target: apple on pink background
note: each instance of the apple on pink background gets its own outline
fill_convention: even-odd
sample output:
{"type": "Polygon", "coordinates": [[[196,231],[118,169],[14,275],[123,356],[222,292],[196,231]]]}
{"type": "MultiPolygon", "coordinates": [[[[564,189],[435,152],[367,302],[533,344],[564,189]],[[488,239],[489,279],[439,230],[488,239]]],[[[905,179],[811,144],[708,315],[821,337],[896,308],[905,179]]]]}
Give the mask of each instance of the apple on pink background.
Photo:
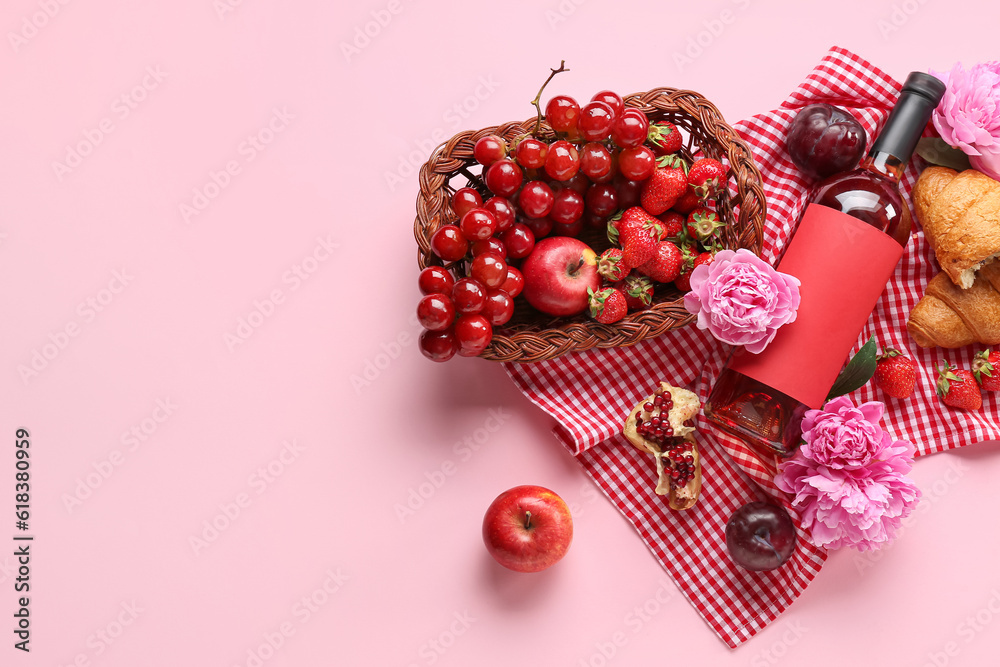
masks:
{"type": "Polygon", "coordinates": [[[490,505],[485,515],[482,529],[483,539],[489,553],[499,563],[509,569],[520,572],[539,572],[550,567],[563,558],[570,546],[573,535],[573,523],[569,508],[562,498],[548,488],[532,485],[522,485],[503,492],[490,505]]]}

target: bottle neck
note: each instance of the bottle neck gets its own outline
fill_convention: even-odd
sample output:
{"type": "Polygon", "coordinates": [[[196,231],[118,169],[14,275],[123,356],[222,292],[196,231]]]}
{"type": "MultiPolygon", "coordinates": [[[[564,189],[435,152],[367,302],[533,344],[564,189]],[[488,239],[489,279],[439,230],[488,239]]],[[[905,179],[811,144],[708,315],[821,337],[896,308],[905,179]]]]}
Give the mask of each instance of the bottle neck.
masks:
{"type": "Polygon", "coordinates": [[[860,165],[861,168],[880,175],[898,184],[907,163],[887,152],[873,149],[863,161],[860,165]]]}

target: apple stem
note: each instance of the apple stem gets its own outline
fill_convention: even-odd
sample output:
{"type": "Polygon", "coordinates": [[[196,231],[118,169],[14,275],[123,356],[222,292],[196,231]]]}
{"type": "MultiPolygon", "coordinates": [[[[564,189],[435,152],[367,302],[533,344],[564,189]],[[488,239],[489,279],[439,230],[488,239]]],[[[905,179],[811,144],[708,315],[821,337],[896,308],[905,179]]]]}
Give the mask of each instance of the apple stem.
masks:
{"type": "Polygon", "coordinates": [[[565,61],[562,59],[559,69],[554,69],[550,68],[551,73],[543,84],[535,98],[531,103],[536,108],[537,114],[537,119],[534,133],[536,136],[539,132],[543,116],[540,106],[540,101],[542,93],[547,85],[556,74],[569,70],[565,68],[565,61]]]}
{"type": "Polygon", "coordinates": [[[531,528],[531,513],[530,511],[526,511],[525,516],[525,520],[524,527],[526,530],[531,528]]]}

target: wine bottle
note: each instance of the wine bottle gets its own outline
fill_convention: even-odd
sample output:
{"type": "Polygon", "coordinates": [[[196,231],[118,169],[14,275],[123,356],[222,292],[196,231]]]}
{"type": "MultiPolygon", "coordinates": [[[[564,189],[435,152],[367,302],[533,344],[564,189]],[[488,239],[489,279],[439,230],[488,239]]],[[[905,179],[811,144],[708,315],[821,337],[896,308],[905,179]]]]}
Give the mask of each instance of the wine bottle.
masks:
{"type": "Polygon", "coordinates": [[[704,407],[707,418],[725,431],[744,440],[764,457],[789,456],[801,441],[800,421],[806,410],[821,408],[859,335],[898,264],[910,234],[910,213],[898,190],[899,179],[945,89],[944,83],[928,74],[913,71],[907,79],[886,124],[858,169],[833,175],[818,183],[776,268],[800,279],[801,304],[795,321],[780,328],[766,349],[755,355],[737,347],[730,356],[704,407]]]}

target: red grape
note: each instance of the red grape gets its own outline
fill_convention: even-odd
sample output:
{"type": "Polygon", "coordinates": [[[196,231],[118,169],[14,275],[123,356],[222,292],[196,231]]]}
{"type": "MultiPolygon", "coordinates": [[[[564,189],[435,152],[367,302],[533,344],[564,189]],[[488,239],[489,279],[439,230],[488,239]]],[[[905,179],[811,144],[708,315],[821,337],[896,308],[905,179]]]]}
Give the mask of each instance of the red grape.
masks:
{"type": "Polygon", "coordinates": [[[456,282],[452,292],[452,298],[456,311],[461,314],[465,314],[478,313],[482,308],[485,301],[486,293],[485,289],[481,283],[469,278],[462,278],[456,282]]]}
{"type": "Polygon", "coordinates": [[[420,289],[423,294],[442,294],[450,296],[455,281],[451,273],[442,267],[438,266],[429,266],[422,270],[419,276],[418,283],[420,289]]]}
{"type": "Polygon", "coordinates": [[[603,144],[593,142],[585,144],[580,151],[580,172],[592,180],[604,177],[611,173],[612,165],[612,158],[611,154],[603,144]]]}
{"type": "Polygon", "coordinates": [[[582,219],[583,223],[585,227],[593,229],[606,229],[607,217],[596,214],[590,211],[586,211],[582,219]]]}
{"type": "Polygon", "coordinates": [[[472,357],[481,354],[489,344],[492,338],[492,327],[486,318],[481,315],[464,315],[458,318],[455,327],[455,336],[458,342],[458,352],[460,356],[472,357]]]}
{"type": "Polygon", "coordinates": [[[618,208],[617,203],[617,192],[614,186],[610,184],[592,184],[586,194],[585,199],[587,210],[596,216],[603,217],[611,215],[618,208]]]}
{"type": "Polygon", "coordinates": [[[519,166],[511,160],[503,159],[492,164],[485,171],[484,180],[490,191],[499,196],[509,198],[520,188],[522,181],[522,172],[519,166]]]}
{"type": "Polygon", "coordinates": [[[616,190],[618,201],[616,206],[620,209],[626,209],[639,204],[643,183],[627,179],[624,175],[620,175],[614,179],[614,186],[616,190]]]}
{"type": "Polygon", "coordinates": [[[535,239],[540,239],[551,233],[553,222],[549,217],[543,217],[541,218],[523,218],[522,221],[531,231],[535,239]]]}
{"type": "Polygon", "coordinates": [[[499,288],[509,294],[512,298],[518,296],[521,292],[524,286],[524,281],[523,274],[516,268],[508,265],[506,281],[499,288]]]}
{"type": "Polygon", "coordinates": [[[522,140],[517,146],[515,150],[515,158],[518,163],[526,169],[540,169],[544,166],[548,151],[548,145],[541,141],[532,137],[529,137],[522,140]]]}
{"type": "Polygon", "coordinates": [[[615,118],[623,112],[624,104],[622,97],[613,91],[607,90],[599,92],[592,97],[592,101],[603,102],[612,108],[615,118]]]}
{"type": "Polygon", "coordinates": [[[434,331],[426,330],[422,332],[419,338],[419,347],[424,356],[433,361],[438,362],[443,362],[452,358],[458,350],[458,343],[455,337],[453,329],[447,329],[443,331],[434,331]]]}
{"type": "Polygon", "coordinates": [[[585,175],[578,172],[575,176],[566,181],[561,183],[561,186],[571,188],[581,195],[585,194],[586,190],[590,184],[590,180],[585,175]]]}
{"type": "Polygon", "coordinates": [[[540,218],[548,215],[552,208],[554,197],[552,189],[542,181],[533,181],[526,183],[521,190],[519,196],[519,205],[522,212],[529,218],[540,218]]]}
{"type": "Polygon", "coordinates": [[[496,221],[490,213],[482,208],[476,208],[469,211],[461,218],[460,225],[460,229],[464,237],[470,240],[481,240],[489,238],[496,231],[497,225],[496,221]]]}
{"type": "Polygon", "coordinates": [[[462,259],[465,255],[468,249],[468,242],[457,226],[453,225],[446,225],[441,227],[432,235],[430,243],[432,251],[439,257],[446,261],[456,261],[462,259]]]}
{"type": "Polygon", "coordinates": [[[483,309],[482,314],[489,322],[492,326],[500,326],[507,323],[513,315],[514,311],[514,303],[513,299],[507,292],[497,289],[488,292],[486,302],[483,309]]]}
{"type": "Polygon", "coordinates": [[[560,236],[577,237],[581,232],[583,228],[583,219],[579,219],[570,224],[553,224],[552,233],[555,236],[560,236]]]}
{"type": "Polygon", "coordinates": [[[558,181],[566,181],[572,178],[578,173],[580,166],[579,154],[575,146],[566,140],[559,140],[550,144],[545,166],[545,170],[548,176],[558,181]]]}
{"type": "Polygon", "coordinates": [[[496,135],[488,135],[479,139],[475,144],[473,154],[475,159],[481,164],[485,166],[489,166],[495,162],[506,157],[507,149],[506,142],[500,137],[496,135]]]}
{"type": "Polygon", "coordinates": [[[474,258],[486,253],[491,253],[496,254],[502,257],[506,257],[506,250],[502,242],[495,236],[490,238],[476,241],[471,244],[471,255],[474,258]]]}
{"type": "Polygon", "coordinates": [[[636,109],[627,109],[616,119],[612,127],[611,136],[614,143],[623,148],[633,148],[641,145],[646,141],[649,130],[649,122],[647,116],[636,109]]]}
{"type": "Polygon", "coordinates": [[[453,323],[455,316],[455,308],[453,302],[448,297],[441,294],[430,294],[423,297],[418,304],[417,315],[420,324],[428,330],[437,331],[445,329],[453,323]]]}
{"type": "Polygon", "coordinates": [[[490,253],[486,253],[474,258],[471,264],[470,274],[473,279],[479,282],[489,289],[495,289],[500,287],[507,278],[507,266],[502,256],[490,253]]]}
{"type": "Polygon", "coordinates": [[[491,197],[482,207],[492,214],[497,224],[496,233],[504,231],[509,228],[515,222],[515,211],[510,201],[502,197],[491,197]]]}
{"type": "Polygon", "coordinates": [[[578,123],[578,129],[583,139],[590,142],[597,142],[605,140],[610,136],[611,128],[615,118],[614,110],[604,102],[591,102],[582,109],[578,123]]]}
{"type": "Polygon", "coordinates": [[[574,223],[581,217],[584,211],[584,199],[576,190],[569,188],[564,188],[555,195],[554,202],[549,216],[555,224],[561,224],[565,225],[574,223]]]}
{"type": "Polygon", "coordinates": [[[535,244],[535,237],[531,229],[523,223],[515,223],[512,227],[504,232],[500,237],[506,248],[508,257],[512,259],[520,259],[528,256],[531,252],[535,244]]]}
{"type": "Polygon", "coordinates": [[[545,108],[545,118],[554,131],[564,133],[570,133],[576,130],[581,110],[579,105],[572,97],[560,95],[550,99],[545,108]]]}
{"type": "Polygon", "coordinates": [[[619,153],[618,165],[621,174],[628,179],[634,181],[642,181],[648,179],[656,169],[656,159],[651,149],[642,145],[624,149],[619,153]]]}
{"type": "Polygon", "coordinates": [[[451,204],[454,211],[458,218],[461,218],[465,213],[474,208],[482,206],[483,202],[479,193],[475,190],[466,186],[456,191],[452,197],[451,204]]]}

